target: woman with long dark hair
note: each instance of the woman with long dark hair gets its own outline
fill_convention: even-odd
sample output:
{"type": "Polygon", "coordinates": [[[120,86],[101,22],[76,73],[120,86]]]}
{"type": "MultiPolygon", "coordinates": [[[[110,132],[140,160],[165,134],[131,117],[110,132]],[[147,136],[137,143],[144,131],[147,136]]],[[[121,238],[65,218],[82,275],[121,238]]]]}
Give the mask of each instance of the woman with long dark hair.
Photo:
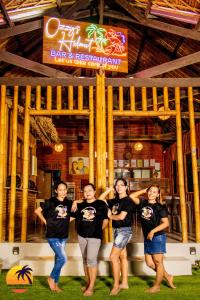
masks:
{"type": "Polygon", "coordinates": [[[56,196],[46,200],[43,206],[36,209],[35,213],[46,226],[46,237],[49,244],[55,254],[55,260],[53,268],[51,273],[48,279],[48,284],[50,289],[55,292],[59,292],[63,291],[58,287],[58,282],[60,277],[60,273],[62,268],[67,260],[65,250],[65,246],[67,241],[69,228],[70,215],[72,203],[73,202],[67,199],[67,183],[61,181],[56,184],[55,188],[56,196]]]}
{"type": "Polygon", "coordinates": [[[105,201],[106,197],[111,191],[115,190],[115,198],[113,199],[107,200],[107,204],[110,209],[108,216],[112,220],[112,224],[114,231],[114,237],[113,246],[111,251],[110,258],[112,265],[113,274],[114,280],[113,288],[111,290],[110,295],[117,295],[121,289],[128,289],[128,266],[126,246],[132,237],[132,230],[133,218],[134,206],[131,200],[128,195],[128,188],[126,180],[122,178],[120,178],[115,181],[114,190],[112,187],[108,189],[98,198],[105,201]],[[120,273],[121,275],[121,285],[120,282],[120,273]]]}
{"type": "Polygon", "coordinates": [[[160,187],[157,185],[150,185],[147,189],[143,189],[135,192],[129,195],[129,196],[138,207],[143,232],[144,236],[144,249],[145,259],[147,266],[153,269],[156,273],[156,279],[154,285],[147,291],[150,293],[155,293],[160,291],[160,285],[164,277],[171,288],[175,288],[173,281],[173,276],[168,274],[165,269],[163,263],[163,254],[166,253],[166,235],[165,230],[169,227],[168,214],[167,207],[162,202],[160,191],[160,187]],[[140,196],[146,194],[147,194],[147,199],[140,199],[140,196]]]}

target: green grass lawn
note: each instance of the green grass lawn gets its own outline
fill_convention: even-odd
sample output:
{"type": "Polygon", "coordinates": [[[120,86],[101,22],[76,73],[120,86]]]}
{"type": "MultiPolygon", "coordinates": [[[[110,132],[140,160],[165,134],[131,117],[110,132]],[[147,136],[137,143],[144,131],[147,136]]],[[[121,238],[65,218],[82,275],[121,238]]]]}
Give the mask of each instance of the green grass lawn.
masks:
{"type": "MultiPolygon", "coordinates": [[[[97,279],[95,292],[91,299],[101,300],[112,299],[112,298],[117,299],[137,300],[141,299],[149,300],[147,299],[171,300],[175,299],[184,300],[200,300],[200,271],[194,271],[192,276],[178,276],[173,279],[178,289],[174,290],[167,287],[163,282],[160,293],[151,295],[145,292],[145,289],[152,285],[154,277],[129,277],[129,281],[130,289],[121,291],[117,296],[109,296],[109,292],[112,282],[112,278],[108,277],[100,277],[97,279]]],[[[87,298],[83,296],[80,288],[84,283],[83,277],[61,277],[60,283],[60,287],[64,289],[62,293],[54,293],[49,290],[47,284],[46,277],[35,277],[34,280],[33,285],[26,288],[28,290],[24,293],[16,293],[12,290],[16,287],[7,286],[5,281],[6,273],[4,270],[0,275],[0,300],[20,299],[35,300],[45,300],[57,299],[74,300],[83,299],[87,298]]],[[[22,286],[17,288],[23,288],[22,286]]]]}

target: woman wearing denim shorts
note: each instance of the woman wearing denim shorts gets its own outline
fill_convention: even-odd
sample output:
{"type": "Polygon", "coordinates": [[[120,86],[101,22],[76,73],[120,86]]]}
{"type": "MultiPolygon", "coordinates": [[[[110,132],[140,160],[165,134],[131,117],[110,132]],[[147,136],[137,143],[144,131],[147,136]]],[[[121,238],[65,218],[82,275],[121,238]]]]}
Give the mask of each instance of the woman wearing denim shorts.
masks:
{"type": "MultiPolygon", "coordinates": [[[[113,273],[114,281],[113,287],[109,295],[117,295],[121,289],[128,289],[128,266],[126,246],[132,237],[132,231],[133,217],[134,207],[133,202],[129,198],[127,192],[127,188],[128,188],[126,180],[122,178],[116,180],[114,188],[116,193],[116,197],[107,201],[107,204],[110,209],[108,216],[112,221],[112,225],[114,229],[114,241],[110,256],[110,261],[111,259],[113,273]],[[120,285],[120,272],[122,276],[122,280],[120,285]]],[[[100,196],[99,199],[104,200],[109,193],[114,190],[110,188],[100,196]]]]}
{"type": "Polygon", "coordinates": [[[164,230],[169,226],[168,217],[168,212],[166,206],[161,202],[160,197],[160,189],[158,185],[152,185],[148,188],[130,194],[130,198],[138,205],[142,228],[144,236],[144,248],[145,258],[146,264],[156,272],[156,279],[154,284],[151,288],[147,290],[150,293],[155,293],[160,291],[160,285],[164,277],[171,288],[175,288],[173,281],[173,276],[168,274],[164,269],[163,260],[163,254],[166,253],[166,235],[164,230]],[[147,199],[139,199],[140,196],[147,193],[147,199]]]}
{"type": "Polygon", "coordinates": [[[36,214],[46,226],[46,237],[49,244],[55,254],[55,260],[53,268],[49,278],[48,279],[48,284],[51,290],[55,292],[61,292],[62,290],[58,287],[58,283],[60,275],[61,270],[65,263],[67,259],[65,251],[65,246],[67,241],[69,228],[70,214],[72,202],[66,198],[67,192],[67,184],[61,181],[57,184],[55,188],[55,192],[57,193],[56,197],[53,197],[48,200],[46,200],[42,207],[38,207],[35,211],[36,214]]]}

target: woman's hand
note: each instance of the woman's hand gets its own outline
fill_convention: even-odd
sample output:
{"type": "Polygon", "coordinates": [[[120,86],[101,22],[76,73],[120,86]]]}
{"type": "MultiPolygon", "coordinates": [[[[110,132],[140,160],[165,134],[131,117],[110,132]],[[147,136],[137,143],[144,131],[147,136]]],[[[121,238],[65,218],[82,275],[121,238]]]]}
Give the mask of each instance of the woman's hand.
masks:
{"type": "Polygon", "coordinates": [[[150,231],[147,236],[148,241],[149,240],[152,240],[154,236],[154,232],[152,231],[150,231]]]}
{"type": "Polygon", "coordinates": [[[73,203],[71,209],[72,212],[76,212],[77,208],[77,201],[73,201],[73,203]]]}

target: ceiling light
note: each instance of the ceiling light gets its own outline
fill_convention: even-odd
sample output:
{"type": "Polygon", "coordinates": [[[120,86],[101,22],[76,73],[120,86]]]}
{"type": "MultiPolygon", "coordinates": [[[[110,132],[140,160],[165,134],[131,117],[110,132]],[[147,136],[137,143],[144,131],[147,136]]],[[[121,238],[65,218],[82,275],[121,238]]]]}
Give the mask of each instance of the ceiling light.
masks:
{"type": "Polygon", "coordinates": [[[134,144],[134,149],[137,151],[141,151],[143,148],[143,144],[140,142],[138,142],[134,144]]]}
{"type": "Polygon", "coordinates": [[[62,152],[63,150],[63,144],[61,143],[57,143],[59,144],[55,144],[54,147],[55,151],[58,152],[62,152]]]}

